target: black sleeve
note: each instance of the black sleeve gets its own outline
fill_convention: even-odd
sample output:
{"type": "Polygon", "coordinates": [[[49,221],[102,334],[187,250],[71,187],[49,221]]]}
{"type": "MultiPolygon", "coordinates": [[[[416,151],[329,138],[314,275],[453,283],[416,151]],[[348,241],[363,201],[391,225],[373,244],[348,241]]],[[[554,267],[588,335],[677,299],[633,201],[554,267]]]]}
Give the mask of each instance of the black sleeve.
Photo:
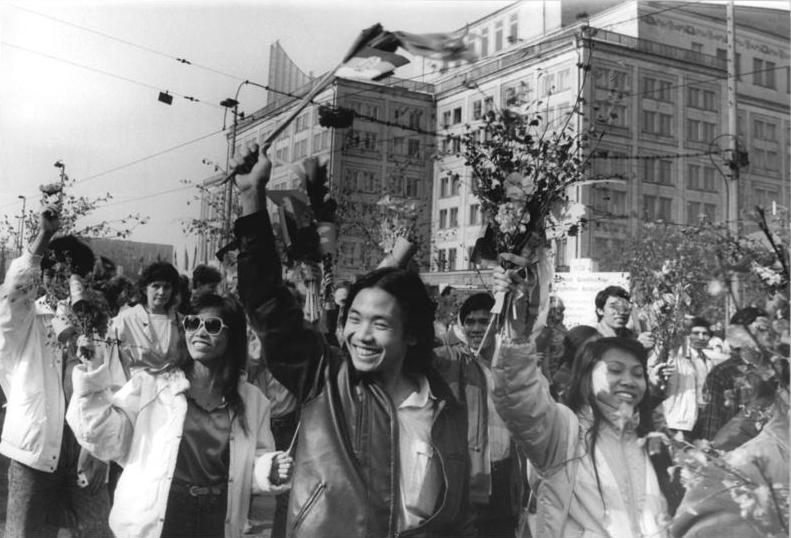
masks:
{"type": "Polygon", "coordinates": [[[235,224],[235,234],[239,243],[238,272],[239,294],[251,325],[261,340],[262,346],[262,358],[276,379],[303,402],[314,396],[319,387],[318,378],[328,348],[321,334],[303,320],[303,313],[296,300],[283,281],[281,265],[276,251],[271,223],[266,210],[239,218],[235,224]]]}

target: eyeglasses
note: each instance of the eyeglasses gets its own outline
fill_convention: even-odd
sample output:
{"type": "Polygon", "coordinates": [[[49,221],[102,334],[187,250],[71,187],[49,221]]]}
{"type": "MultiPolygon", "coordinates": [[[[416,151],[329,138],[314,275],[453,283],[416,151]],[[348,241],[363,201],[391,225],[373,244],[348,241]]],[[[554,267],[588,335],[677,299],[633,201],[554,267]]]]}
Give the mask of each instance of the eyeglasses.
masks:
{"type": "Polygon", "coordinates": [[[209,335],[216,336],[225,328],[230,329],[219,317],[210,317],[204,318],[194,315],[189,315],[184,317],[183,324],[185,331],[190,332],[197,332],[202,326],[209,335]]]}

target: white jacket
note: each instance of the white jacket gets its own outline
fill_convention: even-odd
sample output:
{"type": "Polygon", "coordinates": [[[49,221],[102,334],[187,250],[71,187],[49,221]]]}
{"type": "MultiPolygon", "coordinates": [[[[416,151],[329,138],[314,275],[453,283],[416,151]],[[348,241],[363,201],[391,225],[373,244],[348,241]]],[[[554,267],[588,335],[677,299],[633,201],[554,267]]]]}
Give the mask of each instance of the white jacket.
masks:
{"type": "MultiPolygon", "coordinates": [[[[6,416],[0,443],[0,453],[16,461],[41,471],[53,472],[58,466],[64,424],[65,404],[64,400],[62,351],[58,347],[52,326],[53,312],[43,299],[34,300],[41,279],[40,258],[25,251],[22,256],[12,261],[0,290],[0,385],[7,398],[6,416]]],[[[113,381],[120,384],[124,382],[123,372],[117,367],[113,367],[113,381]]]]}
{"type": "MultiPolygon", "coordinates": [[[[177,369],[155,375],[140,370],[119,390],[113,394],[110,390],[110,378],[106,364],[89,371],[82,365],[75,367],[73,373],[74,393],[66,415],[80,445],[102,460],[116,460],[125,468],[118,483],[109,521],[111,530],[119,538],[160,537],[187,409],[185,393],[189,383],[182,371],[177,369]]],[[[248,433],[244,433],[238,419],[232,416],[230,443],[230,456],[225,537],[240,537],[247,517],[252,490],[277,492],[286,488],[271,486],[266,478],[274,455],[274,442],[270,428],[270,403],[256,387],[243,381],[238,385],[244,402],[248,433]]]]}

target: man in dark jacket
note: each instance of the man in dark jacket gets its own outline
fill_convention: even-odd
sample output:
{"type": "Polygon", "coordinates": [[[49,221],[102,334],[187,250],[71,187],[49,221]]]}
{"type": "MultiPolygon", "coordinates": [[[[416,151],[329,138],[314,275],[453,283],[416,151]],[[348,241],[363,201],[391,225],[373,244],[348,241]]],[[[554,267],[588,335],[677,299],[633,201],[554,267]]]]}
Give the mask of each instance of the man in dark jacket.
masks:
{"type": "Polygon", "coordinates": [[[494,338],[486,338],[494,297],[488,293],[476,293],[467,298],[459,310],[458,323],[452,326],[443,338],[443,345],[435,349],[436,367],[467,411],[468,431],[468,451],[470,459],[470,499],[475,513],[478,536],[488,538],[513,537],[522,505],[522,497],[525,487],[525,469],[506,425],[496,412],[492,398],[493,383],[491,369],[491,361],[494,350],[494,338]]]}
{"type": "Polygon", "coordinates": [[[302,313],[284,284],[266,206],[266,185],[272,167],[263,150],[253,143],[240,152],[234,163],[243,216],[234,225],[240,248],[238,260],[239,290],[252,325],[261,339],[264,359],[275,377],[300,400],[302,405],[288,518],[288,536],[317,537],[465,536],[472,533],[468,498],[468,468],[465,412],[443,380],[430,368],[433,339],[433,310],[424,285],[416,274],[397,269],[380,269],[361,277],[349,292],[348,309],[341,321],[347,355],[328,345],[320,333],[302,322],[302,313]]]}

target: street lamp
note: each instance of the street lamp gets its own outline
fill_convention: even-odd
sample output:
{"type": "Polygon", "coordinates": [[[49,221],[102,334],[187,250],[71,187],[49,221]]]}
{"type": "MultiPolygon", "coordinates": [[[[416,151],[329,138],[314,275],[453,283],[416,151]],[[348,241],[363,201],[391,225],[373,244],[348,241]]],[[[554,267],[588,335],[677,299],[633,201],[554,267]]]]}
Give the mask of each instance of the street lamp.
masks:
{"type": "Polygon", "coordinates": [[[17,198],[22,200],[22,210],[19,219],[18,231],[17,244],[17,249],[20,255],[22,253],[23,239],[25,224],[26,196],[20,194],[17,198]]]}

